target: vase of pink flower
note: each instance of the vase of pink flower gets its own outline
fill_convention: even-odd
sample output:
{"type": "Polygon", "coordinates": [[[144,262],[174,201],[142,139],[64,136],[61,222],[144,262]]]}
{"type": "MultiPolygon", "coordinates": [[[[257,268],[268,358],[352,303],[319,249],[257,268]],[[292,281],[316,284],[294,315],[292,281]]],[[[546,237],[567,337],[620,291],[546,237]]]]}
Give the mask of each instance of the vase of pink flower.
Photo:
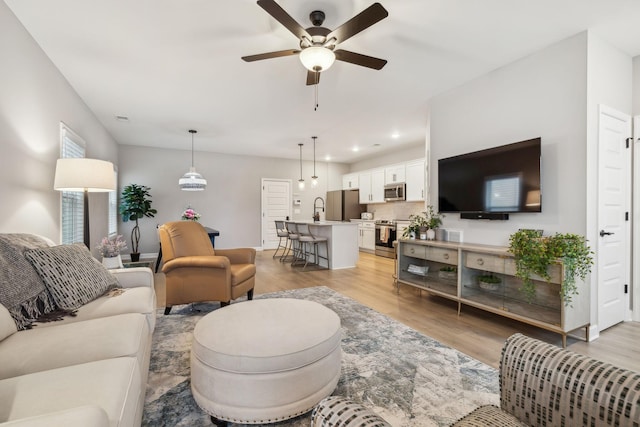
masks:
{"type": "Polygon", "coordinates": [[[182,216],[182,220],[198,221],[200,218],[202,216],[191,208],[187,208],[183,213],[182,216]]]}
{"type": "Polygon", "coordinates": [[[103,238],[97,248],[102,256],[102,264],[108,269],[123,268],[122,259],[121,261],[120,251],[127,248],[126,242],[120,234],[112,238],[106,237],[103,238]]]}

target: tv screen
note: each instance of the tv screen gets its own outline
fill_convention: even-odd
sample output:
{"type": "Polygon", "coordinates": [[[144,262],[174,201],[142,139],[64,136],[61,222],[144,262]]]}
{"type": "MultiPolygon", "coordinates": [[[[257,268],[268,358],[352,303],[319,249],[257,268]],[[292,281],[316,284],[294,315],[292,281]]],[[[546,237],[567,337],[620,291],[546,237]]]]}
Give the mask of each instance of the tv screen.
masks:
{"type": "Polygon", "coordinates": [[[462,212],[499,213],[541,212],[541,190],[540,183],[541,161],[541,138],[528,140],[438,160],[438,208],[440,212],[462,212]]]}

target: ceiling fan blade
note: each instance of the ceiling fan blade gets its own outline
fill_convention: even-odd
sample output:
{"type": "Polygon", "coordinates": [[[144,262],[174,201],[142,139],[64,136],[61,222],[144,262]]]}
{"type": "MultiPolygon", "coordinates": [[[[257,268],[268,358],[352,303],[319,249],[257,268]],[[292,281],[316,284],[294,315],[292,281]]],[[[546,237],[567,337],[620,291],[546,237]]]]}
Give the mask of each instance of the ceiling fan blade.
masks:
{"type": "Polygon", "coordinates": [[[311,37],[307,31],[273,0],[258,0],[257,4],[261,7],[275,19],[297,37],[302,40],[304,36],[311,41],[311,37]]]}
{"type": "Polygon", "coordinates": [[[377,58],[349,51],[343,50],[337,50],[333,52],[336,54],[336,59],[342,61],[378,70],[382,69],[386,64],[387,60],[377,58]]]}
{"type": "Polygon", "coordinates": [[[306,85],[315,85],[319,83],[321,73],[320,72],[308,71],[307,74],[306,85]]]}
{"type": "Polygon", "coordinates": [[[289,56],[298,54],[301,50],[289,49],[288,50],[284,50],[265,53],[247,56],[242,57],[243,61],[250,62],[261,60],[280,57],[289,56]]]}
{"type": "Polygon", "coordinates": [[[374,3],[374,4],[349,20],[345,23],[331,32],[326,37],[327,41],[333,38],[337,39],[337,43],[341,43],[358,33],[385,18],[389,15],[387,11],[380,3],[374,3]]]}

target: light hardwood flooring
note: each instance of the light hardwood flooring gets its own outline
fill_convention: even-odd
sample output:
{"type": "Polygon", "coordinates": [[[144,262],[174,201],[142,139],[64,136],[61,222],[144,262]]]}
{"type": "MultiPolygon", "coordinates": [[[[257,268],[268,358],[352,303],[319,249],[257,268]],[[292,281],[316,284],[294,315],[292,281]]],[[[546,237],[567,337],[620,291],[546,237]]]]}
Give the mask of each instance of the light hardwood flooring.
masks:
{"type": "MultiPolygon", "coordinates": [[[[501,348],[506,338],[518,332],[561,346],[560,335],[466,306],[462,306],[461,315],[457,315],[457,303],[443,298],[432,296],[413,287],[401,285],[398,293],[392,277],[394,266],[394,260],[361,252],[356,268],[340,270],[319,270],[309,266],[306,271],[272,258],[273,251],[257,252],[256,261],[257,270],[255,293],[262,294],[284,290],[320,286],[326,286],[437,340],[494,367],[498,367],[501,348]]],[[[588,355],[613,364],[640,372],[640,322],[625,322],[602,332],[599,338],[589,343],[569,336],[567,348],[575,352],[588,355]]],[[[164,282],[162,274],[156,274],[156,287],[159,307],[164,307],[164,282]]]]}

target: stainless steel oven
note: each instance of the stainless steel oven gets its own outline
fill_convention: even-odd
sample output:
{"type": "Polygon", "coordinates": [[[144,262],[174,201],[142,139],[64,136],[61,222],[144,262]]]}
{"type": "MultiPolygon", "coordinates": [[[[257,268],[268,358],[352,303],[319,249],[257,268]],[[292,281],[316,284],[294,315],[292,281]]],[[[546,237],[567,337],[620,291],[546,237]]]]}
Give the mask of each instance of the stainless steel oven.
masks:
{"type": "Polygon", "coordinates": [[[391,258],[395,258],[395,250],[393,243],[396,239],[396,225],[394,221],[382,220],[376,221],[375,228],[375,255],[391,258]]]}

